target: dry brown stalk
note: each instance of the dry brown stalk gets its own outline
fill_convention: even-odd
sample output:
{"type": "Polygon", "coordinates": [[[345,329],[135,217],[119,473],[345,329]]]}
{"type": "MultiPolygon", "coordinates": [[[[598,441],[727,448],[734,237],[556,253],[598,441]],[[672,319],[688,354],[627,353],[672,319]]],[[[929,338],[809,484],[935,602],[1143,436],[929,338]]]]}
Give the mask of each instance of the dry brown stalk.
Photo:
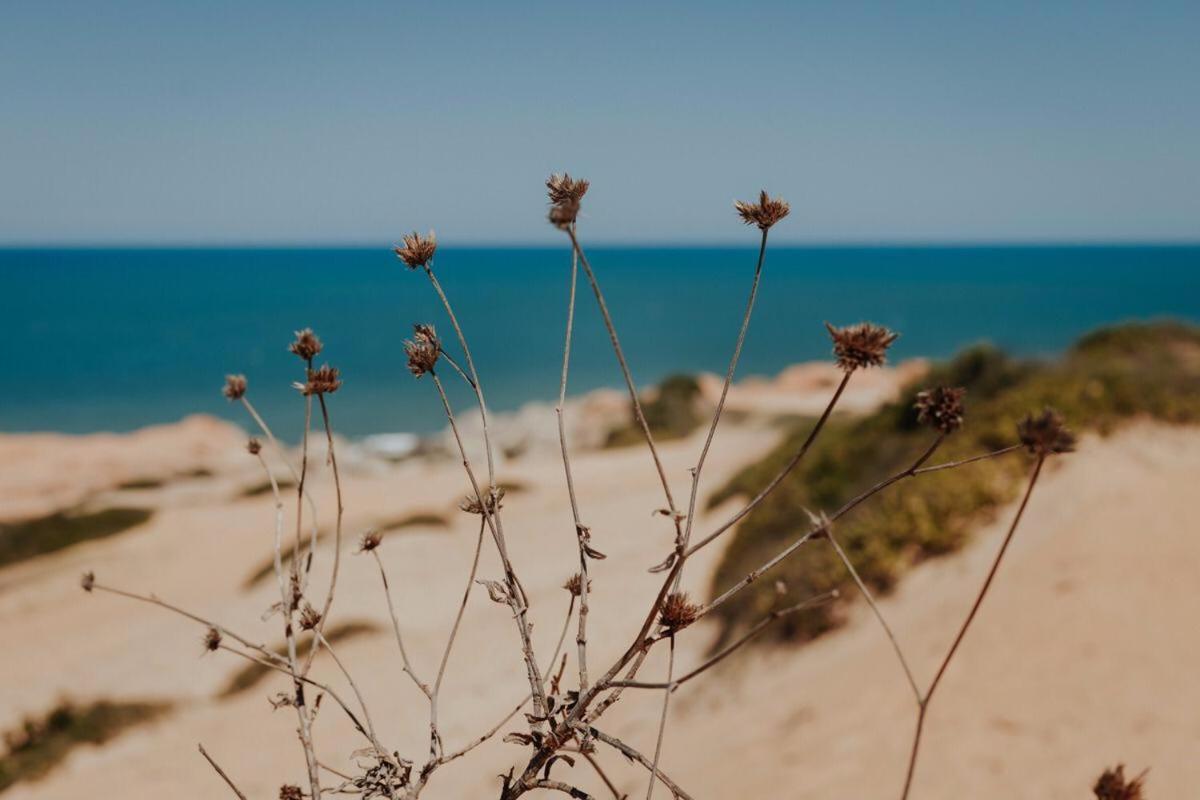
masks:
{"type": "Polygon", "coordinates": [[[1042,470],[1047,455],[1043,452],[1038,456],[1017,511],[966,618],[959,630],[951,646],[945,655],[932,681],[919,703],[918,717],[913,739],[907,772],[901,798],[905,800],[909,795],[915,771],[924,725],[930,702],[944,675],[981,606],[998,571],[1000,564],[1017,529],[1042,470]]]}
{"type": "Polygon", "coordinates": [[[202,744],[198,744],[197,746],[200,753],[225,782],[233,793],[241,800],[247,800],[246,796],[236,785],[228,775],[210,755],[205,749],[202,744]]]}
{"type": "MultiPolygon", "coordinates": [[[[468,339],[433,266],[438,244],[433,235],[408,234],[396,253],[411,270],[423,270],[455,333],[463,364],[448,353],[431,325],[417,325],[405,347],[413,376],[429,376],[451,431],[470,491],[462,507],[481,519],[463,590],[430,683],[422,680],[406,647],[402,622],[379,551],[383,537],[369,531],[358,549],[374,557],[404,673],[429,702],[428,755],[420,766],[387,749],[377,734],[371,710],[349,667],[325,634],[338,590],[345,511],[343,489],[327,397],[342,385],[339,370],[313,362],[324,346],[310,329],[299,331],[289,349],[303,361],[304,381],[296,384],[304,399],[305,417],[297,468],[247,396],[245,376],[228,375],[223,393],[240,402],[297,482],[291,567],[285,569],[283,552],[287,514],[279,483],[256,438],[248,447],[268,477],[274,503],[273,556],[286,649],[278,653],[205,618],[159,599],[99,584],[92,573],[85,574],[81,587],[156,605],[204,626],[206,649],[226,652],[291,678],[291,690],[272,702],[294,707],[308,775],[308,800],[344,793],[394,800],[417,800],[437,771],[495,737],[527,709],[525,730],[508,730],[504,739],[525,746],[524,761],[502,777],[499,800],[514,800],[536,790],[592,798],[571,776],[580,755],[615,799],[625,798],[595,755],[600,742],[647,770],[646,799],[651,800],[659,783],[678,800],[692,797],[660,768],[674,693],[747,647],[775,622],[837,598],[836,590],[768,613],[727,644],[677,676],[676,645],[696,624],[809,542],[826,538],[887,636],[917,701],[918,714],[903,795],[906,800],[911,787],[929,704],[987,594],[1048,457],[1074,448],[1074,438],[1050,409],[1022,421],[1014,445],[954,461],[927,465],[947,437],[963,424],[963,389],[939,386],[917,395],[916,414],[937,433],[910,466],[866,489],[829,514],[813,514],[786,546],[705,604],[691,601],[682,586],[688,559],[733,528],[777,490],[811,450],[836,409],[854,372],[882,364],[897,333],[870,323],[828,328],[842,378],[799,448],[769,482],[728,519],[694,542],[702,475],[721,423],[762,284],[769,229],[788,214],[788,203],[761,192],[758,201],[735,205],[743,221],[760,229],[759,248],[746,303],[719,395],[693,468],[686,511],[678,507],[600,283],[578,238],[578,217],[589,182],[563,174],[547,180],[551,222],[569,238],[571,263],[556,411],[559,444],[578,553],[578,570],[565,583],[569,599],[553,656],[543,664],[533,651],[530,601],[508,552],[488,406],[468,339]],[[928,688],[922,692],[898,637],[834,531],[834,523],[875,495],[907,479],[1002,456],[1024,448],[1037,459],[1013,521],[968,614],[928,688]],[[656,513],[669,519],[675,532],[670,553],[654,571],[663,578],[634,636],[602,671],[590,662],[588,634],[592,560],[600,559],[580,509],[565,421],[580,269],[592,291],[666,502],[656,513]],[[489,596],[512,612],[529,691],[499,722],[447,753],[439,729],[439,711],[448,667],[475,584],[484,583],[489,596]],[[310,484],[309,453],[315,400],[321,416],[336,503],[331,575],[320,604],[311,601],[308,578],[317,554],[318,511],[310,484]],[[653,751],[649,756],[595,726],[608,709],[625,697],[626,689],[662,692],[653,751]],[[328,695],[371,746],[354,754],[362,760],[346,773],[319,760],[312,739],[321,699],[328,695]],[[477,473],[439,371],[443,361],[471,389],[480,417],[487,480],[477,473]],[[350,688],[354,706],[310,672],[322,647],[350,688]],[[481,580],[478,574],[485,533],[489,534],[500,560],[502,580],[481,580]],[[637,677],[655,646],[667,640],[666,678],[646,681],[637,677]],[[569,654],[562,651],[575,616],[575,686],[564,685],[569,654]],[[313,633],[308,653],[300,654],[295,625],[313,633]],[[341,779],[341,786],[321,787],[321,770],[341,779]],[[303,532],[307,507],[312,535],[305,551],[303,532]]],[[[239,799],[246,797],[202,746],[199,751],[239,799]]],[[[1118,769],[1109,782],[1140,790],[1140,778],[1127,785],[1118,769]]],[[[287,782],[287,797],[306,796],[301,789],[287,782]]]]}

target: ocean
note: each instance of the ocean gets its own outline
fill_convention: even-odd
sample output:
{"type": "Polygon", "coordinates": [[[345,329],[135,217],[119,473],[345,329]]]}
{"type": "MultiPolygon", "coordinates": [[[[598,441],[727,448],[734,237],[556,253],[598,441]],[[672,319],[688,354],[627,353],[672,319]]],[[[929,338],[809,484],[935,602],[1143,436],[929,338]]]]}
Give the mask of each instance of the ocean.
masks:
{"type": "MultiPolygon", "coordinates": [[[[414,322],[432,321],[448,341],[452,333],[423,274],[409,272],[386,248],[0,249],[6,389],[0,402],[0,431],[124,431],[201,412],[246,422],[219,394],[226,372],[246,373],[254,401],[284,438],[295,439],[303,407],[290,383],[300,377],[300,362],[285,350],[294,330],[311,325],[326,343],[320,359],[341,368],[345,386],[331,399],[334,429],[351,436],[397,431],[426,432],[445,425],[432,386],[406,372],[402,344],[414,322]]],[[[771,247],[739,376],[773,374],[790,363],[830,357],[823,325],[872,320],[901,332],[893,356],[946,358],[967,344],[989,341],[1020,355],[1051,356],[1094,327],[1128,320],[1170,317],[1200,322],[1200,246],[985,246],[771,247]]],[[[754,267],[755,248],[593,247],[589,251],[638,382],[646,386],[674,372],[724,371],[754,267]]],[[[512,410],[528,400],[553,400],[557,390],[570,262],[567,248],[444,248],[436,269],[468,334],[491,407],[512,410]]],[[[570,393],[620,384],[620,376],[590,292],[581,280],[570,393]]],[[[460,388],[453,399],[464,405],[470,398],[460,388]]]]}

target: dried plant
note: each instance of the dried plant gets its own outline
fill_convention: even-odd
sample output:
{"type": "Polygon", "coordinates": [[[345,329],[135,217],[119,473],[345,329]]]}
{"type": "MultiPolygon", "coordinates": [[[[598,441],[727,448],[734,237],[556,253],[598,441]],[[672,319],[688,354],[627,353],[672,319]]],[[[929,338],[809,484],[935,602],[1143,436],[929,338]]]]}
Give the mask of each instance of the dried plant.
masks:
{"type": "MultiPolygon", "coordinates": [[[[272,701],[276,707],[293,709],[307,770],[306,787],[283,783],[278,797],[291,800],[349,793],[364,797],[415,800],[439,771],[497,735],[524,709],[525,726],[503,736],[525,749],[519,763],[502,776],[496,793],[501,800],[513,800],[535,790],[557,791],[579,799],[591,797],[570,779],[576,769],[592,768],[615,798],[622,797],[595,755],[608,747],[646,771],[646,798],[661,784],[674,798],[691,798],[689,792],[659,767],[670,719],[670,699],[676,691],[747,645],[777,621],[834,600],[836,590],[790,606],[778,604],[730,644],[679,674],[675,671],[675,640],[804,546],[825,541],[841,559],[889,639],[912,690],[916,707],[916,727],[902,797],[910,795],[929,704],[980,608],[1020,522],[1047,459],[1074,449],[1074,439],[1059,415],[1048,409],[1019,423],[1011,445],[955,461],[928,465],[943,441],[964,424],[964,390],[939,386],[914,397],[917,420],[933,428],[928,445],[907,469],[883,479],[834,510],[810,513],[787,545],[706,603],[693,602],[682,587],[686,564],[700,550],[712,544],[770,496],[811,450],[856,371],[881,365],[898,334],[869,322],[838,328],[826,323],[842,378],[799,448],[760,492],[712,530],[694,537],[697,504],[704,467],[733,383],[763,276],[769,232],[789,214],[789,204],[762,191],[757,200],[734,205],[742,221],[759,229],[759,244],[744,311],[720,393],[691,476],[686,509],[677,504],[602,288],[577,234],[578,217],[590,183],[564,173],[547,179],[550,222],[566,234],[570,245],[569,291],[556,417],[566,488],[578,561],[564,585],[570,599],[556,650],[547,661],[534,653],[530,602],[508,549],[486,399],[467,338],[435,271],[436,237],[410,233],[394,252],[411,271],[423,271],[449,322],[461,361],[450,353],[431,325],[418,324],[404,346],[410,371],[417,379],[426,376],[440,402],[463,466],[468,493],[459,507],[479,518],[478,534],[459,604],[434,674],[416,669],[405,645],[403,620],[392,598],[378,531],[363,533],[357,551],[374,559],[404,674],[428,702],[428,751],[408,760],[379,740],[368,704],[324,630],[333,612],[341,560],[344,507],[329,402],[342,383],[337,368],[312,365],[324,346],[310,328],[298,331],[288,349],[302,360],[302,379],[295,382],[306,409],[297,466],[250,402],[244,376],[229,375],[222,393],[243,405],[265,440],[251,439],[247,448],[263,470],[274,500],[274,570],[280,598],[271,611],[278,617],[287,646],[278,652],[215,622],[158,598],[104,585],[89,571],[81,580],[83,590],[118,595],[161,607],[205,627],[204,649],[226,653],[289,677],[291,690],[272,701]],[[962,467],[1025,449],[1033,458],[1027,489],[965,620],[932,679],[923,690],[899,641],[834,533],[838,520],[890,486],[932,472],[962,467]],[[671,535],[671,545],[652,569],[662,581],[636,632],[616,659],[596,669],[590,657],[588,631],[592,562],[603,559],[577,496],[564,418],[580,270],[596,302],[662,492],[662,506],[654,510],[671,535]],[[446,748],[438,722],[443,682],[475,584],[482,584],[491,600],[507,607],[528,685],[527,696],[502,719],[457,748],[446,748]],[[323,595],[308,581],[318,542],[318,509],[308,485],[308,459],[314,412],[319,412],[336,499],[331,574],[323,595]],[[318,757],[313,730],[324,697],[335,703],[365,741],[353,775],[332,770],[318,757]],[[661,695],[654,751],[645,754],[599,727],[607,710],[627,696],[645,696],[646,691],[661,695]],[[480,470],[472,461],[443,380],[442,371],[467,385],[479,412],[485,464],[480,470]],[[313,675],[314,656],[324,649],[350,688],[352,703],[313,675]],[[291,541],[287,539],[287,507],[272,463],[284,465],[296,490],[291,541]],[[667,671],[660,681],[639,676],[650,652],[666,641],[667,671]],[[491,540],[502,570],[498,580],[477,577],[484,540],[491,540]],[[561,650],[574,620],[576,677],[565,675],[569,655],[561,650]],[[302,648],[296,628],[312,632],[302,648]],[[327,786],[328,774],[342,782],[327,786]]],[[[1141,797],[1141,777],[1126,783],[1120,767],[1102,777],[1095,790],[1101,799],[1141,797]]],[[[244,797],[234,781],[202,747],[202,753],[237,797],[244,797]]]]}

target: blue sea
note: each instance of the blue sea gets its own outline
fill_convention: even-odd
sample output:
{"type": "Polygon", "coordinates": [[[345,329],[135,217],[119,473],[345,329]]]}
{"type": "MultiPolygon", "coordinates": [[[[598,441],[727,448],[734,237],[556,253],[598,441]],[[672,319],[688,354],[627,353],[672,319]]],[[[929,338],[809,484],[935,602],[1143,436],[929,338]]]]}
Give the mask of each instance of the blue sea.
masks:
{"type": "MultiPolygon", "coordinates": [[[[311,325],[326,343],[322,358],[341,369],[346,383],[331,401],[335,429],[352,436],[391,431],[429,431],[444,425],[432,387],[408,374],[401,345],[413,322],[431,321],[449,338],[449,327],[423,275],[407,271],[386,247],[330,249],[0,249],[0,309],[4,322],[5,389],[0,405],[0,429],[7,431],[124,431],[202,411],[245,422],[219,393],[226,372],[246,373],[254,401],[283,435],[295,439],[303,407],[290,383],[300,377],[300,363],[285,350],[294,329],[311,325]]],[[[965,345],[986,340],[1024,356],[1051,356],[1089,329],[1126,320],[1170,317],[1200,322],[1200,246],[771,247],[760,298],[739,375],[772,374],[791,363],[829,357],[829,342],[821,324],[873,320],[901,332],[894,356],[947,357],[965,345]]],[[[595,247],[589,250],[639,384],[650,384],[673,372],[722,371],[726,365],[754,265],[754,248],[595,247]]],[[[448,248],[439,252],[437,270],[466,328],[491,405],[500,411],[556,396],[570,263],[566,248],[448,248]]],[[[590,293],[581,281],[570,392],[620,384],[620,376],[590,293]]]]}

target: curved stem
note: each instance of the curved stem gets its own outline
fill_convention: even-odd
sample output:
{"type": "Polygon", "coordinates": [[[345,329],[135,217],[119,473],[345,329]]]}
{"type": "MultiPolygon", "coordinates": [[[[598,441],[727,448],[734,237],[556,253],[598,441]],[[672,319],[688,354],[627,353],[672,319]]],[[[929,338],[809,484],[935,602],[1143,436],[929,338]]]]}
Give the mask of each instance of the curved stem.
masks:
{"type": "Polygon", "coordinates": [[[635,384],[604,296],[587,258],[579,243],[573,225],[567,229],[574,251],[577,255],[594,294],[631,399],[635,417],[648,446],[668,504],[668,509],[672,517],[678,518],[679,514],[652,434],[645,417],[635,384]]]}
{"type": "MultiPolygon", "coordinates": [[[[647,787],[646,800],[651,800],[656,781],[666,728],[672,691],[669,689],[664,692],[653,760],[650,768],[651,774],[647,787]]],[[[668,673],[669,683],[674,670],[675,648],[675,638],[672,634],[669,638],[668,673]]]]}
{"type": "Polygon", "coordinates": [[[769,230],[764,228],[761,232],[760,248],[749,295],[734,349],[708,432],[697,463],[692,472],[691,489],[684,534],[683,547],[687,547],[693,527],[701,474],[724,409],[728,392],[732,383],[744,344],[760,284],[769,230]]]}
{"type": "Polygon", "coordinates": [[[874,598],[836,538],[831,529],[826,529],[826,538],[851,576],[857,587],[885,632],[902,667],[918,705],[922,703],[922,695],[910,666],[899,643],[897,638],[879,608],[874,598]]]}
{"type": "Polygon", "coordinates": [[[769,496],[780,483],[789,475],[805,456],[830,417],[845,389],[853,372],[848,370],[843,377],[822,414],[799,449],[779,473],[745,506],[719,527],[687,550],[685,554],[689,556],[706,546],[735,525],[769,496]]]}
{"type": "Polygon", "coordinates": [[[580,608],[576,641],[578,654],[579,692],[585,692],[588,686],[587,653],[587,627],[589,588],[588,557],[586,553],[588,530],[582,523],[572,473],[565,429],[564,416],[576,301],[578,270],[578,255],[573,249],[562,364],[556,413],[559,439],[566,481],[579,552],[580,578],[580,608]]]}
{"type": "Polygon", "coordinates": [[[925,719],[930,702],[950,663],[957,651],[977,613],[998,571],[1001,562],[1017,529],[1042,470],[1045,459],[1043,455],[1038,457],[1018,509],[970,610],[940,666],[921,703],[902,795],[902,800],[908,797],[915,771],[925,719]]]}
{"type": "MultiPolygon", "coordinates": [[[[322,633],[328,621],[335,594],[340,569],[344,508],[341,481],[330,420],[324,394],[317,394],[327,440],[328,460],[331,466],[334,481],[336,501],[336,512],[334,554],[330,581],[316,630],[317,633],[322,633]]],[[[310,670],[322,637],[315,635],[301,673],[306,675],[310,670]]]]}

